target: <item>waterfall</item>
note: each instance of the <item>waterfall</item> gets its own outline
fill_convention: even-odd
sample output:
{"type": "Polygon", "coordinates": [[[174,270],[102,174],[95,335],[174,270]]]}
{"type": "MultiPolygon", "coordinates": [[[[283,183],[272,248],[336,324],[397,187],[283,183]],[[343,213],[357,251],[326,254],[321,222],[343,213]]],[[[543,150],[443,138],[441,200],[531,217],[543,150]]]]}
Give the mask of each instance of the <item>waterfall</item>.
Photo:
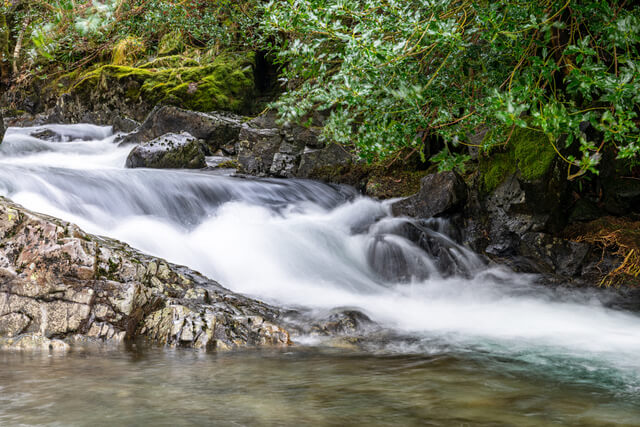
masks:
{"type": "Polygon", "coordinates": [[[445,220],[418,220],[392,217],[389,203],[360,196],[352,188],[304,180],[253,179],[224,176],[212,171],[124,169],[129,147],[118,147],[110,128],[85,125],[51,125],[31,128],[9,128],[0,149],[0,194],[30,209],[73,221],[89,232],[119,239],[141,250],[196,269],[231,289],[282,306],[315,310],[349,307],[362,311],[379,325],[415,339],[401,351],[422,352],[453,346],[464,351],[488,351],[541,364],[550,363],[616,367],[632,384],[640,384],[640,317],[635,313],[607,308],[596,292],[577,290],[568,295],[536,284],[533,276],[514,273],[504,268],[486,266],[481,258],[453,240],[445,220]]]}

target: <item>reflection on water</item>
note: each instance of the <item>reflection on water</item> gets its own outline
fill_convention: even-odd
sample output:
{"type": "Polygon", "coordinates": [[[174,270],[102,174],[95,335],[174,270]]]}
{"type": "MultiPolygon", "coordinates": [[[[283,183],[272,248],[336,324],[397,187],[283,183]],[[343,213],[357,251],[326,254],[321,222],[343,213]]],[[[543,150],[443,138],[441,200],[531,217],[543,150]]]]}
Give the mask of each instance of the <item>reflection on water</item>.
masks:
{"type": "Polygon", "coordinates": [[[212,355],[188,351],[166,351],[150,350],[144,353],[79,351],[67,356],[0,353],[0,425],[53,425],[57,426],[104,425],[487,425],[636,425],[640,419],[640,402],[594,385],[556,381],[552,375],[521,374],[511,369],[505,371],[498,360],[482,360],[461,355],[432,356],[420,355],[375,355],[341,351],[323,351],[302,349],[283,351],[255,351],[212,355]]]}

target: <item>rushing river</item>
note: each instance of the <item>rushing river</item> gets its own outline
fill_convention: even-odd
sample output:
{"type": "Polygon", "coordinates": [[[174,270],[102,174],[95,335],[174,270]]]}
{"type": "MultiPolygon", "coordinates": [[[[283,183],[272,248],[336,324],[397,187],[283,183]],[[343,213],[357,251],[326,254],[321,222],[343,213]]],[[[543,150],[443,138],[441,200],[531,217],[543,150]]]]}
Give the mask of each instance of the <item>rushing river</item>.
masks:
{"type": "Polygon", "coordinates": [[[479,258],[450,239],[447,224],[440,221],[417,222],[390,216],[389,204],[358,196],[352,189],[308,181],[239,179],[207,171],[124,169],[129,147],[118,147],[109,128],[84,125],[18,129],[10,127],[0,148],[0,193],[30,209],[75,222],[89,232],[117,238],[141,250],[196,269],[229,288],[279,305],[324,313],[340,307],[357,308],[389,332],[386,339],[363,350],[329,350],[309,337],[297,337],[302,345],[289,350],[218,355],[171,351],[118,352],[82,351],[63,356],[0,354],[0,424],[104,425],[247,424],[437,424],[542,425],[552,423],[580,425],[640,424],[640,315],[606,307],[603,295],[587,292],[560,293],[534,284],[535,278],[485,266],[479,258]],[[415,235],[428,236],[420,247],[415,235]]]}

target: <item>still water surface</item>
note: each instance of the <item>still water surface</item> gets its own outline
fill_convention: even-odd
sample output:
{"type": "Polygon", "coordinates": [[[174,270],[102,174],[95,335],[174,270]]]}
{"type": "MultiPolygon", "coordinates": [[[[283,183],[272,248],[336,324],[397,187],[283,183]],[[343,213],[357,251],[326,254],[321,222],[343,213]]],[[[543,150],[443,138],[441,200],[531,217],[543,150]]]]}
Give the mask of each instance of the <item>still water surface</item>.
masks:
{"type": "Polygon", "coordinates": [[[640,424],[640,404],[625,393],[579,381],[568,381],[523,365],[521,371],[514,370],[510,361],[467,355],[375,355],[346,351],[299,348],[285,351],[257,351],[210,355],[191,351],[103,352],[78,352],[66,355],[0,354],[0,425],[101,426],[124,425],[154,426],[227,425],[474,425],[500,426],[578,425],[582,426],[635,425],[640,424]]]}

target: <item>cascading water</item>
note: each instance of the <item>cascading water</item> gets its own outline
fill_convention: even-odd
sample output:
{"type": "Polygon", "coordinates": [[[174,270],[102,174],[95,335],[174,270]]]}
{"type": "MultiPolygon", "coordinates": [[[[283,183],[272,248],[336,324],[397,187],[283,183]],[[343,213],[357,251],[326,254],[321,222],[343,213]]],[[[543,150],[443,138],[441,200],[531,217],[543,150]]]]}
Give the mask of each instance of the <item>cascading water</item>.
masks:
{"type": "Polygon", "coordinates": [[[196,269],[229,288],[283,306],[320,310],[342,307],[358,308],[379,324],[411,339],[384,344],[400,352],[487,354],[512,360],[554,375],[574,374],[602,382],[605,377],[618,388],[621,383],[629,393],[637,393],[640,381],[640,317],[636,313],[606,308],[594,293],[574,291],[569,297],[532,283],[532,277],[485,266],[481,259],[448,237],[447,224],[440,220],[418,221],[391,217],[388,204],[359,196],[351,188],[308,181],[234,178],[207,171],[124,169],[124,162],[131,147],[118,147],[109,128],[83,125],[10,128],[0,149],[0,193],[30,209],[73,221],[89,232],[118,238],[141,250],[196,269]]]}

